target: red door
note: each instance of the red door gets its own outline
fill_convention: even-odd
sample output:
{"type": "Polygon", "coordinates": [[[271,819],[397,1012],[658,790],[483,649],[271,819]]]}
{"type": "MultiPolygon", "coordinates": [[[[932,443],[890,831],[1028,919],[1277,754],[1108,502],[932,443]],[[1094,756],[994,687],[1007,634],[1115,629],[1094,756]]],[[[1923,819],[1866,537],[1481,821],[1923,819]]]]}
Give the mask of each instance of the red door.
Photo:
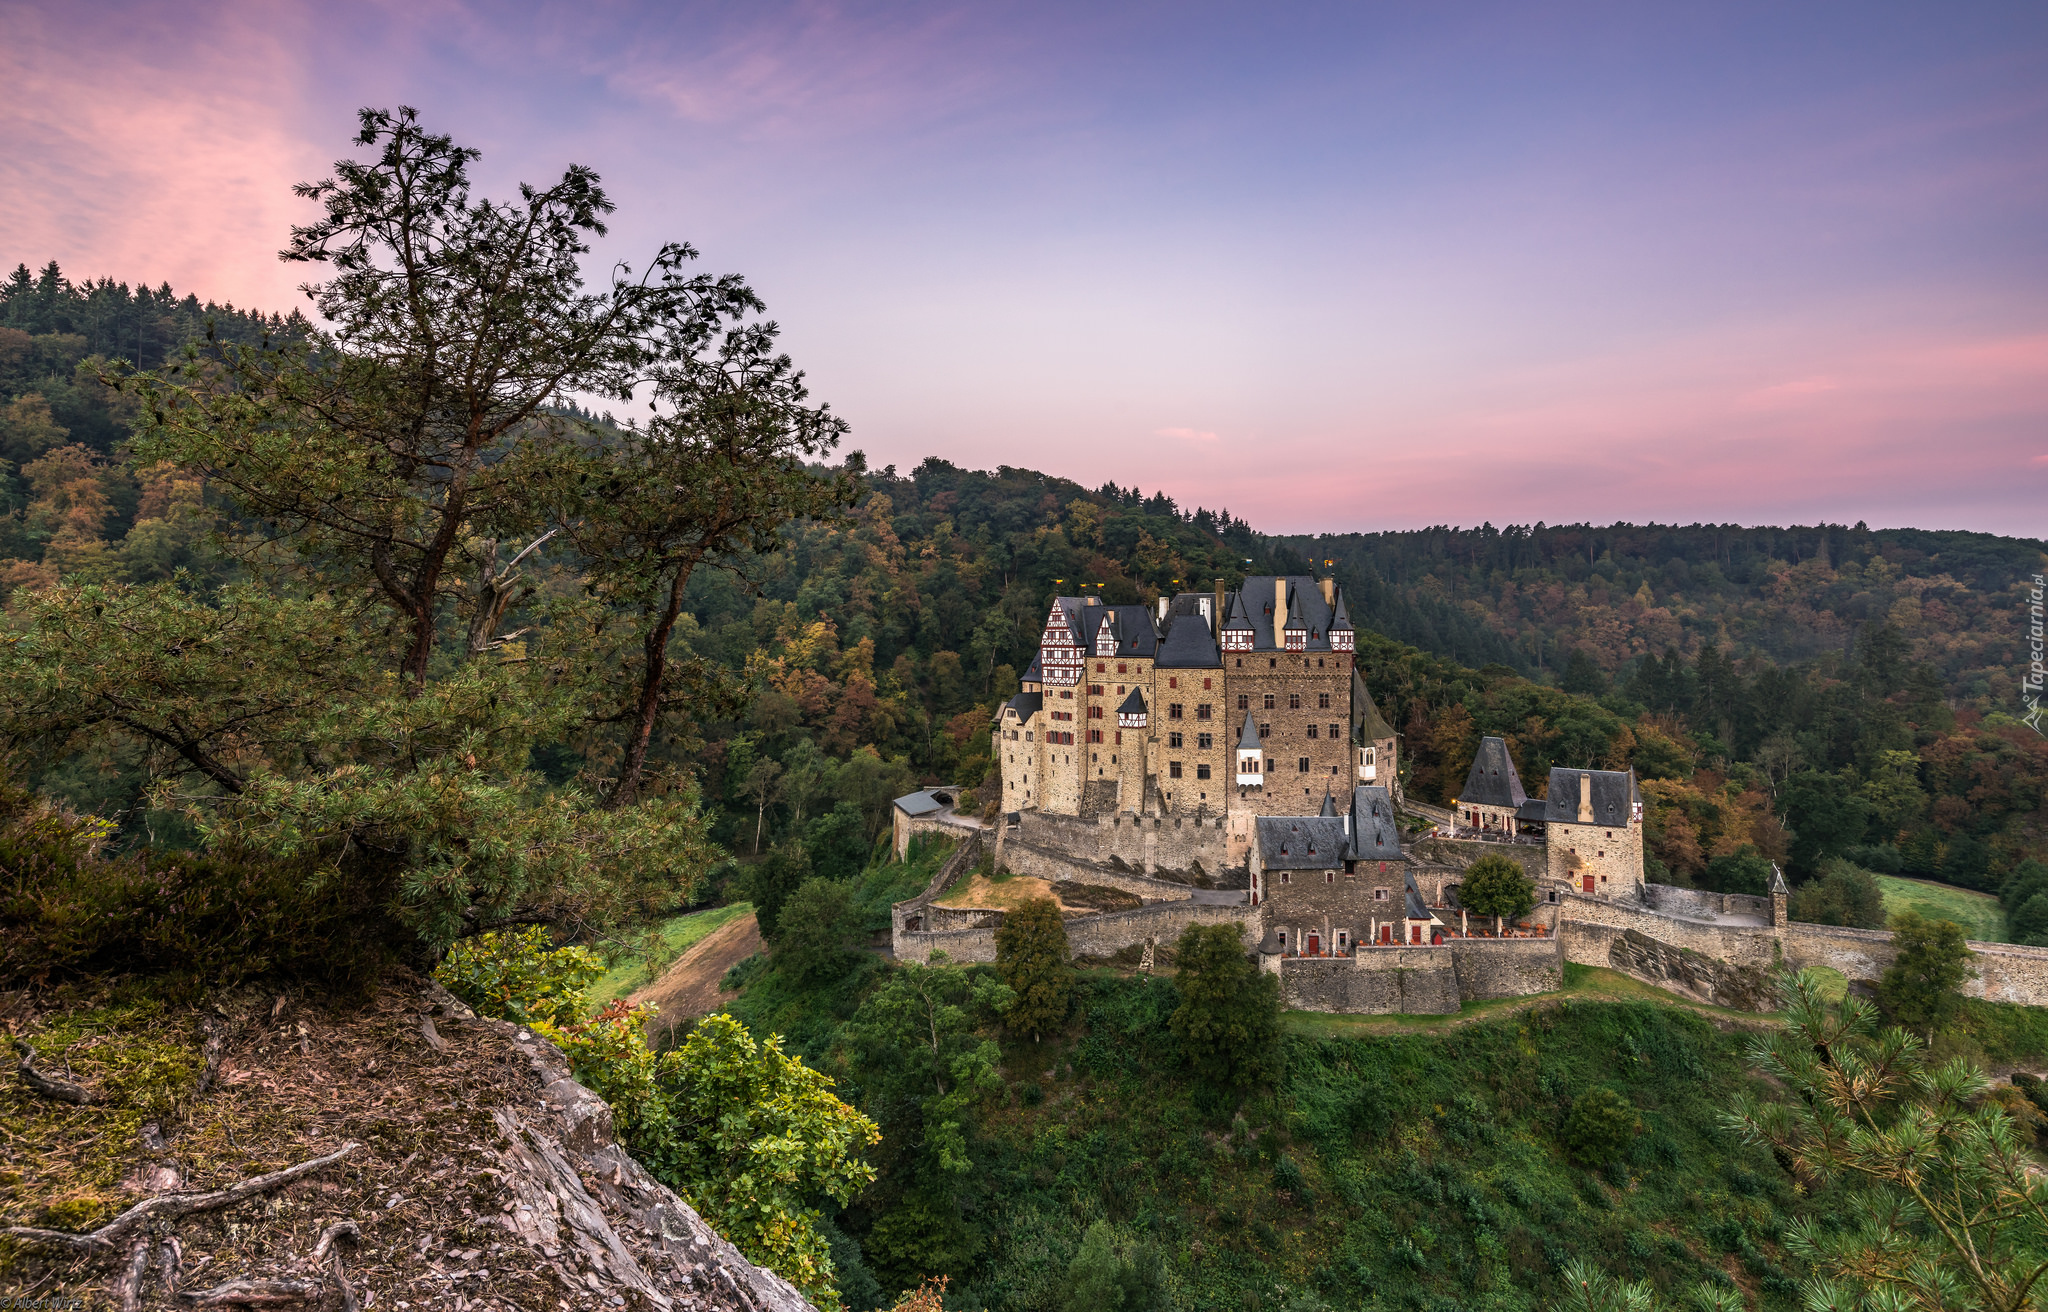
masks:
{"type": "Polygon", "coordinates": [[[1582,888],[1584,893],[1591,894],[1595,892],[1595,877],[1589,874],[1582,877],[1582,888]]]}
{"type": "Polygon", "coordinates": [[[1422,927],[1418,925],[1411,926],[1411,943],[1418,944],[1422,943],[1422,927]]]}
{"type": "Polygon", "coordinates": [[[1319,935],[1311,933],[1308,937],[1308,948],[1307,955],[1312,956],[1320,956],[1320,942],[1319,935]]]}
{"type": "Polygon", "coordinates": [[[1379,940],[1382,944],[1391,944],[1392,939],[1391,930],[1391,925],[1381,925],[1379,940]]]}

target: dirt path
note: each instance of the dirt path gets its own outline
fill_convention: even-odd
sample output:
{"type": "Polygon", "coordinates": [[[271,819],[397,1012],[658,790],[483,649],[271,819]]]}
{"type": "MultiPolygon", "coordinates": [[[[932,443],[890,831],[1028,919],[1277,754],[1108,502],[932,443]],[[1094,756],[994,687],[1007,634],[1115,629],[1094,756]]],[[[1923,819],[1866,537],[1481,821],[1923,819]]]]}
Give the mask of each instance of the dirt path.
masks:
{"type": "Polygon", "coordinates": [[[737,994],[720,993],[719,981],[731,966],[763,948],[756,917],[750,913],[723,926],[684,952],[655,982],[629,996],[629,1003],[636,1006],[644,1002],[653,1002],[660,1012],[652,1028],[675,1024],[716,1010],[737,994]]]}

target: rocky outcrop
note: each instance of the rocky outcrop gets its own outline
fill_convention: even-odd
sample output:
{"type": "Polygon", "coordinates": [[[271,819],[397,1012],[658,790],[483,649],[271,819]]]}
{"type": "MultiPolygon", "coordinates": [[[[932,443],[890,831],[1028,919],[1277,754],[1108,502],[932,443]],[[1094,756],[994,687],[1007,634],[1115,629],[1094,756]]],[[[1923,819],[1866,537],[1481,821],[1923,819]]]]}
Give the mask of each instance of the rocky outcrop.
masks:
{"type": "Polygon", "coordinates": [[[1738,1010],[1769,1013],[1778,1007],[1777,995],[1769,974],[1760,968],[1724,963],[1694,950],[1673,946],[1631,929],[1622,931],[1609,945],[1609,963],[1618,971],[1702,1002],[1738,1010]]]}

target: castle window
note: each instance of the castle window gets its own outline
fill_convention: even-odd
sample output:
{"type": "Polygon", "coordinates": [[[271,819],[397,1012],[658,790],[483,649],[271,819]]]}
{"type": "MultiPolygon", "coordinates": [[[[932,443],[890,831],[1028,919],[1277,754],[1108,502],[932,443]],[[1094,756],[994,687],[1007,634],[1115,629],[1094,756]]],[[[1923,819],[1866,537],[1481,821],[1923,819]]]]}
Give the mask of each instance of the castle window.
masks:
{"type": "Polygon", "coordinates": [[[1314,723],[1310,723],[1307,727],[1306,733],[1308,738],[1313,739],[1318,738],[1318,728],[1314,723]]]}
{"type": "Polygon", "coordinates": [[[1168,747],[1177,749],[1183,747],[1183,735],[1179,732],[1171,732],[1168,736],[1168,747]]]}
{"type": "Polygon", "coordinates": [[[1121,742],[1121,730],[1115,732],[1115,738],[1114,740],[1119,746],[1121,742]]]}
{"type": "Polygon", "coordinates": [[[1288,700],[1289,709],[1300,709],[1302,704],[1299,693],[1290,693],[1288,700]]]}
{"type": "Polygon", "coordinates": [[[1330,739],[1334,740],[1339,737],[1338,728],[1336,724],[1333,723],[1328,726],[1328,731],[1327,735],[1330,739]]]}
{"type": "Polygon", "coordinates": [[[1120,662],[1117,667],[1119,675],[1127,673],[1127,664],[1120,662]]]}
{"type": "Polygon", "coordinates": [[[1245,710],[1249,709],[1249,697],[1245,694],[1238,694],[1236,706],[1238,710],[1245,710]]]}
{"type": "Polygon", "coordinates": [[[1269,668],[1277,668],[1277,658],[1269,658],[1269,668]]]}
{"type": "Polygon", "coordinates": [[[1203,690],[1209,690],[1212,688],[1212,678],[1203,678],[1203,690]]]}
{"type": "Polygon", "coordinates": [[[1178,761],[1169,762],[1169,778],[1178,779],[1182,777],[1182,763],[1178,761]]]}
{"type": "Polygon", "coordinates": [[[1097,672],[1101,673],[1106,671],[1106,665],[1102,662],[1098,662],[1096,666],[1097,672]]]}
{"type": "Polygon", "coordinates": [[[1097,684],[1090,684],[1088,690],[1090,696],[1100,696],[1104,694],[1104,689],[1103,685],[1097,684]]]}
{"type": "Polygon", "coordinates": [[[1258,727],[1259,735],[1262,740],[1271,737],[1271,727],[1269,723],[1261,723],[1258,727]]]}
{"type": "Polygon", "coordinates": [[[1335,871],[1326,871],[1326,884],[1334,884],[1335,878],[1335,871]]]}
{"type": "Polygon", "coordinates": [[[1235,668],[1242,668],[1242,658],[1235,658],[1235,668]]]}
{"type": "Polygon", "coordinates": [[[1305,756],[1298,758],[1298,772],[1305,774],[1309,772],[1311,767],[1310,758],[1305,756]]]}
{"type": "Polygon", "coordinates": [[[1276,705],[1275,694],[1268,693],[1263,695],[1263,708],[1269,710],[1274,709],[1276,705]]]}
{"type": "Polygon", "coordinates": [[[1197,704],[1196,711],[1196,719],[1202,721],[1208,721],[1212,719],[1212,706],[1208,703],[1197,704]]]}
{"type": "Polygon", "coordinates": [[[1213,734],[1203,733],[1197,735],[1197,744],[1200,749],[1207,750],[1213,748],[1214,738],[1213,734]]]}
{"type": "Polygon", "coordinates": [[[1386,901],[1389,897],[1389,890],[1385,888],[1376,888],[1374,891],[1374,900],[1379,901],[1386,901]]]}
{"type": "Polygon", "coordinates": [[[1178,684],[1177,677],[1169,677],[1169,688],[1177,688],[1178,684]]]}
{"type": "Polygon", "coordinates": [[[1099,744],[1103,742],[1103,731],[1099,729],[1092,729],[1088,731],[1088,742],[1099,744]]]}
{"type": "Polygon", "coordinates": [[[1178,703],[1169,704],[1168,711],[1168,719],[1179,720],[1183,718],[1183,705],[1178,703]]]}
{"type": "MultiPolygon", "coordinates": [[[[1281,883],[1284,885],[1290,883],[1290,872],[1283,870],[1281,873],[1281,883]]],[[[1285,938],[1285,933],[1283,930],[1282,935],[1283,945],[1285,938]]]]}
{"type": "Polygon", "coordinates": [[[1318,705],[1319,709],[1329,709],[1331,704],[1330,699],[1330,694],[1326,693],[1322,693],[1318,695],[1318,705]]]}
{"type": "Polygon", "coordinates": [[[1099,719],[1103,718],[1103,709],[1100,705],[1089,707],[1088,712],[1089,719],[1099,719]]]}
{"type": "Polygon", "coordinates": [[[1317,658],[1317,668],[1324,668],[1325,664],[1324,658],[1317,658]]]}
{"type": "Polygon", "coordinates": [[[1072,691],[1070,690],[1063,690],[1060,694],[1061,698],[1065,700],[1070,700],[1074,697],[1072,691]]]}
{"type": "Polygon", "coordinates": [[[1211,765],[1204,763],[1198,763],[1196,767],[1196,778],[1200,780],[1208,780],[1211,776],[1211,765]]]}

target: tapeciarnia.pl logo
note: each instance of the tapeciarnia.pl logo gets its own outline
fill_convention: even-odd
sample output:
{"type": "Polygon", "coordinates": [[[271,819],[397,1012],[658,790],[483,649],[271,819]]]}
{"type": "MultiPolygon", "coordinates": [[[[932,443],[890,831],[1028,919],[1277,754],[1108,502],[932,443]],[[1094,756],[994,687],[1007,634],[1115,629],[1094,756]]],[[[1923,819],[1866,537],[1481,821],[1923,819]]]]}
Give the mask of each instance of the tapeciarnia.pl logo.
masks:
{"type": "Polygon", "coordinates": [[[2048,580],[2036,573],[2029,596],[2029,614],[2028,633],[2030,653],[2030,664],[2023,683],[2024,700],[2027,708],[2023,720],[2038,733],[2044,733],[2041,722],[2044,682],[2048,682],[2048,664],[2044,664],[2044,595],[2048,595],[2048,580]]]}

